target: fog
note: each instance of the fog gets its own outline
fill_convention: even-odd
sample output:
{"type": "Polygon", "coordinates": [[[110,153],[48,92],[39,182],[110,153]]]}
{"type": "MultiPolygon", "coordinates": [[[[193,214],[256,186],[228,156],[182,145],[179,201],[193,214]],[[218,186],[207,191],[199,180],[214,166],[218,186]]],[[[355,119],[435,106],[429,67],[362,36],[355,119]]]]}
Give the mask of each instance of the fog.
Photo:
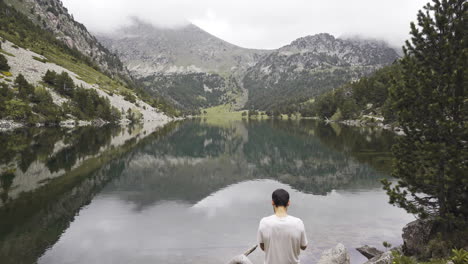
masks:
{"type": "Polygon", "coordinates": [[[130,23],[130,17],[135,17],[161,27],[180,27],[189,23],[193,23],[212,34],[234,44],[244,47],[270,49],[277,48],[287,44],[299,37],[325,32],[330,33],[338,37],[358,35],[362,37],[384,40],[395,46],[402,46],[409,35],[409,23],[416,20],[416,13],[429,1],[425,0],[356,0],[352,1],[338,0],[291,0],[287,1],[271,0],[166,0],[63,0],[64,4],[79,22],[83,23],[93,32],[104,32],[111,31],[123,25],[130,23]]]}

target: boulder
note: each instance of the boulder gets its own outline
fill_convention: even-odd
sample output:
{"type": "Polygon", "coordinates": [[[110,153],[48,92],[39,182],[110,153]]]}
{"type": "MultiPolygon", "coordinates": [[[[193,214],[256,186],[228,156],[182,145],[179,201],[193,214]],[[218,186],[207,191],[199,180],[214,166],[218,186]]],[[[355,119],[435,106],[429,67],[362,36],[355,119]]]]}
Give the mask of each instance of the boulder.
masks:
{"type": "Polygon", "coordinates": [[[391,251],[388,251],[384,253],[374,257],[375,258],[372,258],[363,264],[391,264],[393,259],[393,256],[391,251]]]}
{"type": "Polygon", "coordinates": [[[402,236],[403,240],[403,245],[402,249],[404,254],[410,256],[419,256],[423,255],[426,250],[429,241],[431,237],[432,231],[434,226],[433,221],[429,220],[423,220],[419,219],[421,220],[416,220],[408,224],[403,228],[403,232],[402,236]]]}
{"type": "Polygon", "coordinates": [[[234,258],[229,262],[227,263],[230,264],[252,264],[252,262],[246,257],[248,256],[243,255],[239,255],[234,258]]]}
{"type": "Polygon", "coordinates": [[[251,254],[258,246],[259,245],[256,245],[252,247],[243,254],[235,257],[230,261],[229,260],[228,264],[252,264],[252,263],[248,258],[247,256],[251,254]]]}
{"type": "Polygon", "coordinates": [[[323,252],[321,257],[318,262],[318,264],[350,264],[350,258],[347,250],[344,246],[343,244],[339,243],[334,248],[327,250],[323,252]]]}
{"type": "Polygon", "coordinates": [[[367,258],[367,259],[371,259],[384,253],[381,251],[375,248],[376,247],[371,247],[367,245],[364,246],[359,248],[357,248],[355,249],[367,258]]]}

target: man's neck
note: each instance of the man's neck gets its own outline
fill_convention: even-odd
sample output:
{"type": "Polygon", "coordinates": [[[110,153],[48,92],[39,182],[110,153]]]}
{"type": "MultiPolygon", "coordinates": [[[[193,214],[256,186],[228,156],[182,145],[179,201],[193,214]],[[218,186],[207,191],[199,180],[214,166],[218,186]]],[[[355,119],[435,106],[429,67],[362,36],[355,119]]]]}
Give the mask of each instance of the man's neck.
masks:
{"type": "Polygon", "coordinates": [[[283,206],[279,206],[274,208],[275,215],[279,217],[284,217],[288,216],[287,212],[287,208],[283,206]]]}

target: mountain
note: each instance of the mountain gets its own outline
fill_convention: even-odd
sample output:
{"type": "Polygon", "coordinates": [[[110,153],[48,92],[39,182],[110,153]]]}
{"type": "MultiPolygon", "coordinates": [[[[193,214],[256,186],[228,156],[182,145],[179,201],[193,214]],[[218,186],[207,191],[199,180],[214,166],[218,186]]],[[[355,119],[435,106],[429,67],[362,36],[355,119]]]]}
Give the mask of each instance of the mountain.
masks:
{"type": "Polygon", "coordinates": [[[393,62],[399,57],[395,50],[382,42],[360,39],[340,39],[328,34],[318,34],[297,39],[290,44],[276,50],[257,50],[241,48],[220,39],[191,24],[176,28],[159,28],[134,18],[132,24],[111,33],[97,35],[98,39],[109,49],[118,53],[123,62],[150,93],[163,95],[169,98],[178,106],[187,109],[195,109],[229,103],[241,108],[268,110],[295,102],[306,101],[313,96],[340,86],[348,82],[368,75],[380,68],[393,62]]]}
{"type": "Polygon", "coordinates": [[[87,29],[84,25],[74,20],[73,16],[69,14],[67,9],[60,0],[3,0],[8,4],[28,17],[28,19],[41,28],[53,33],[56,38],[66,45],[70,49],[75,50],[89,58],[92,62],[98,66],[100,70],[108,74],[121,77],[124,79],[130,79],[130,75],[117,55],[112,53],[102,45],[99,42],[87,29]]]}
{"type": "Polygon", "coordinates": [[[107,48],[116,52],[132,74],[138,78],[148,91],[154,94],[160,93],[169,98],[180,107],[187,109],[196,109],[235,101],[240,99],[245,93],[242,87],[241,77],[248,68],[254,66],[268,51],[241,48],[218,38],[192,24],[175,28],[160,28],[133,18],[133,23],[110,33],[98,34],[98,38],[107,48]]]}
{"type": "Polygon", "coordinates": [[[267,110],[276,109],[288,104],[302,102],[322,92],[336,88],[350,81],[356,80],[371,73],[384,66],[392,63],[399,57],[395,50],[391,48],[384,43],[375,41],[358,39],[344,39],[336,38],[329,34],[324,33],[300,38],[262,58],[256,65],[248,69],[243,79],[243,86],[250,92],[246,108],[267,110]]]}
{"type": "Polygon", "coordinates": [[[177,73],[212,72],[221,74],[241,71],[253,66],[266,51],[242,48],[229,43],[214,36],[192,24],[174,28],[165,28],[157,27],[134,18],[131,25],[122,27],[114,32],[97,34],[98,39],[108,48],[117,52],[134,76],[145,77],[160,73],[168,74],[177,73]]]}

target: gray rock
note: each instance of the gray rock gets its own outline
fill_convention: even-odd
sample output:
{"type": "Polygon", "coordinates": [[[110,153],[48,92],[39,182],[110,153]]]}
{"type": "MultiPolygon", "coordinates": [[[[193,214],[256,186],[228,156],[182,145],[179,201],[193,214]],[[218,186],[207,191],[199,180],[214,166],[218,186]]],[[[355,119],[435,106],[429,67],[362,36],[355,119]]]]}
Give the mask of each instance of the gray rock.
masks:
{"type": "Polygon", "coordinates": [[[411,256],[419,256],[423,254],[426,250],[428,241],[429,242],[433,227],[433,222],[430,220],[418,220],[411,222],[404,227],[402,236],[404,244],[403,245],[403,254],[411,256]]]}
{"type": "Polygon", "coordinates": [[[393,259],[393,256],[391,251],[388,251],[371,259],[364,263],[365,264],[391,264],[393,259]]]}
{"type": "Polygon", "coordinates": [[[339,243],[334,248],[327,250],[323,252],[321,257],[318,262],[318,264],[350,264],[350,258],[347,250],[343,244],[339,243]]]}
{"type": "Polygon", "coordinates": [[[375,257],[383,254],[383,251],[381,251],[375,248],[376,247],[371,247],[367,245],[364,246],[359,248],[357,248],[355,249],[367,258],[367,259],[371,259],[375,257]]]}
{"type": "Polygon", "coordinates": [[[244,255],[241,255],[237,256],[229,262],[227,263],[230,264],[252,264],[252,262],[247,258],[248,257],[244,255]]]}
{"type": "Polygon", "coordinates": [[[252,262],[246,257],[249,255],[259,246],[257,244],[249,249],[243,254],[235,257],[230,261],[226,264],[252,264],[252,262]]]}

